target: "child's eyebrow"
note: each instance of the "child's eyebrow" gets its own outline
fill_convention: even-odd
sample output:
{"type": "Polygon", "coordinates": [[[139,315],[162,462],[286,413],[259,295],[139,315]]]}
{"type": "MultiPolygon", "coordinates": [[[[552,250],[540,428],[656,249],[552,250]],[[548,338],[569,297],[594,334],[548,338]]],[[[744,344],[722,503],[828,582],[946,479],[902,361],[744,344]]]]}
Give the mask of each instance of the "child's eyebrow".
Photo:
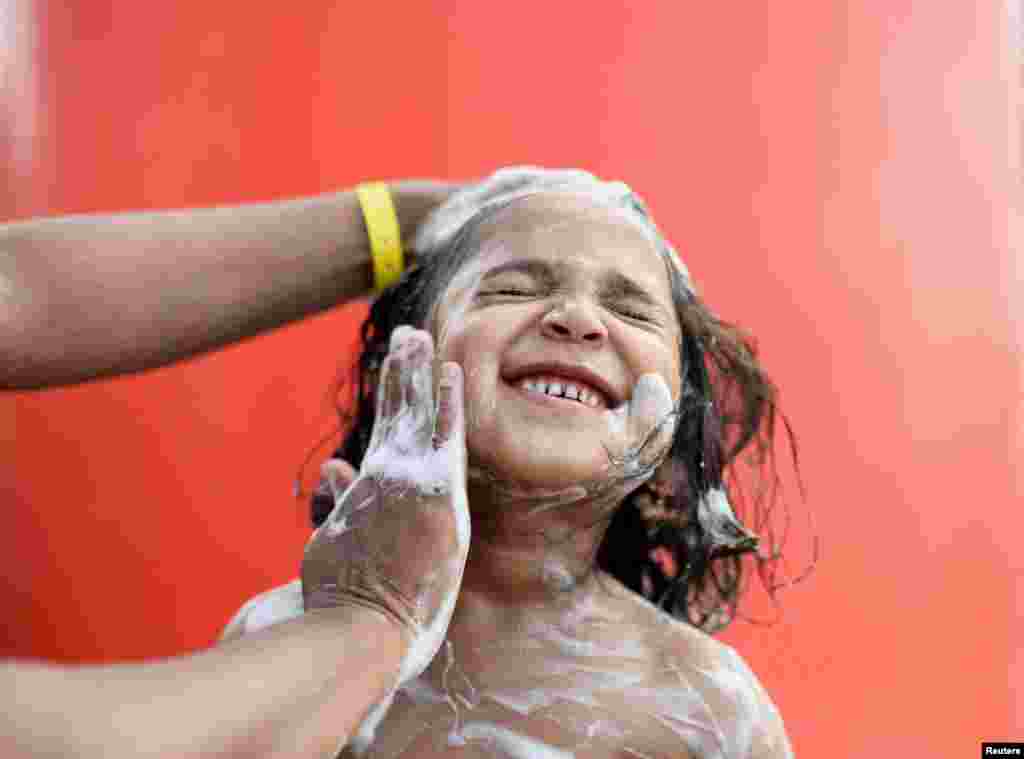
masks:
{"type": "Polygon", "coordinates": [[[557,273],[551,265],[546,262],[534,259],[517,259],[499,265],[487,271],[481,278],[481,283],[508,272],[517,272],[522,273],[547,283],[554,282],[557,278],[557,273]]]}
{"type": "MultiPolygon", "coordinates": [[[[615,269],[605,271],[601,278],[601,295],[610,298],[633,298],[653,307],[662,307],[661,303],[647,289],[625,274],[615,269]]],[[[566,265],[562,263],[555,263],[534,259],[517,259],[499,265],[487,271],[481,278],[481,283],[507,272],[516,272],[523,273],[547,284],[556,283],[561,269],[565,269],[566,265]]]]}

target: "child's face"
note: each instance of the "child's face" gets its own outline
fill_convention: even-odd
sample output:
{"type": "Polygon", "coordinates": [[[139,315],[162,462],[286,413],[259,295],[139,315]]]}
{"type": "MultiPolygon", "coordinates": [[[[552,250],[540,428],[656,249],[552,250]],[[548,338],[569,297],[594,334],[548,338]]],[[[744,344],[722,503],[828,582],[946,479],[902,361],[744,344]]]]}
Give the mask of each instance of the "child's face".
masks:
{"type": "Polygon", "coordinates": [[[675,405],[680,395],[679,327],[663,259],[643,231],[619,212],[573,196],[537,195],[505,208],[480,228],[480,253],[464,266],[442,296],[431,327],[438,349],[438,359],[456,361],[464,370],[468,453],[471,465],[485,468],[504,481],[536,487],[562,487],[600,480],[609,470],[608,450],[617,457],[640,443],[646,433],[625,419],[622,412],[641,376],[652,373],[662,378],[675,405]],[[603,384],[597,406],[522,389],[523,380],[556,380],[560,369],[522,372],[533,364],[552,363],[586,368],[601,381],[562,380],[592,392],[603,384]]]}

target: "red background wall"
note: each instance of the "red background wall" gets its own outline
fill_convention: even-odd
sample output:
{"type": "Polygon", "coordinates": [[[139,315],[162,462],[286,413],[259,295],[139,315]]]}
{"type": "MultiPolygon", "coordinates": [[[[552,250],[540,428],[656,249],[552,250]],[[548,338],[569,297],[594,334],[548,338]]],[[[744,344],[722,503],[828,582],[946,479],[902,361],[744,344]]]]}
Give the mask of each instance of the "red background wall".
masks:
{"type": "MultiPolygon", "coordinates": [[[[718,312],[754,331],[800,441],[807,502],[788,478],[788,501],[796,516],[789,544],[795,570],[808,558],[810,511],[824,550],[812,578],[782,596],[784,619],[768,629],[738,621],[723,637],[743,652],[779,704],[799,756],[972,756],[981,740],[1024,739],[1021,558],[1019,374],[1021,272],[1010,241],[1011,191],[1020,192],[1014,116],[1020,31],[1009,28],[1003,3],[841,2],[803,5],[799,16],[765,5],[650,3],[517,3],[514,13],[463,0],[403,4],[306,2],[297,6],[251,3],[0,0],[8,19],[3,82],[3,220],[68,213],[226,204],[296,196],[347,187],[362,179],[408,176],[475,177],[512,162],[581,167],[628,182],[643,194],[718,312]]],[[[306,536],[305,503],[290,497],[294,473],[333,420],[325,392],[349,353],[362,307],[353,305],[174,367],[67,389],[0,396],[7,528],[1,532],[3,655],[95,662],[173,654],[208,645],[244,598],[295,576],[306,536]]],[[[324,447],[304,474],[310,487],[324,447]]]]}

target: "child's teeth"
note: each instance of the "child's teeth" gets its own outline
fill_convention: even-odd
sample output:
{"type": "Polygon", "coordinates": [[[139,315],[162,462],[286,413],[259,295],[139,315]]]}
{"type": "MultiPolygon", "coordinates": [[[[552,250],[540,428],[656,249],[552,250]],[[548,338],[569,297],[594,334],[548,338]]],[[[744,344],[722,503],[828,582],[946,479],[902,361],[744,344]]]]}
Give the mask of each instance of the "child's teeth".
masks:
{"type": "Polygon", "coordinates": [[[533,380],[525,379],[520,381],[520,387],[526,390],[545,394],[555,397],[562,397],[577,401],[594,409],[600,404],[597,394],[588,389],[582,388],[574,384],[562,382],[552,382],[541,380],[533,380]]]}

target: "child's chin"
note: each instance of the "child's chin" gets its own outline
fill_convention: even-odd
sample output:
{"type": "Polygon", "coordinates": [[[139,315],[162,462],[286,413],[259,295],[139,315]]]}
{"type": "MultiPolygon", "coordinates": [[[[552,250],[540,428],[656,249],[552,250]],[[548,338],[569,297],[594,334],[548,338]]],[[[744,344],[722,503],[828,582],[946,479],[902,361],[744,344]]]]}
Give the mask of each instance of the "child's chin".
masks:
{"type": "Polygon", "coordinates": [[[470,453],[468,474],[470,479],[483,480],[495,477],[504,482],[517,484],[522,488],[546,490],[574,487],[600,480],[608,474],[609,468],[608,459],[599,446],[596,451],[588,451],[585,458],[580,451],[578,456],[541,457],[535,452],[519,452],[501,457],[503,461],[497,462],[491,457],[476,458],[470,453]],[[483,474],[480,470],[485,470],[487,474],[483,474]]]}

